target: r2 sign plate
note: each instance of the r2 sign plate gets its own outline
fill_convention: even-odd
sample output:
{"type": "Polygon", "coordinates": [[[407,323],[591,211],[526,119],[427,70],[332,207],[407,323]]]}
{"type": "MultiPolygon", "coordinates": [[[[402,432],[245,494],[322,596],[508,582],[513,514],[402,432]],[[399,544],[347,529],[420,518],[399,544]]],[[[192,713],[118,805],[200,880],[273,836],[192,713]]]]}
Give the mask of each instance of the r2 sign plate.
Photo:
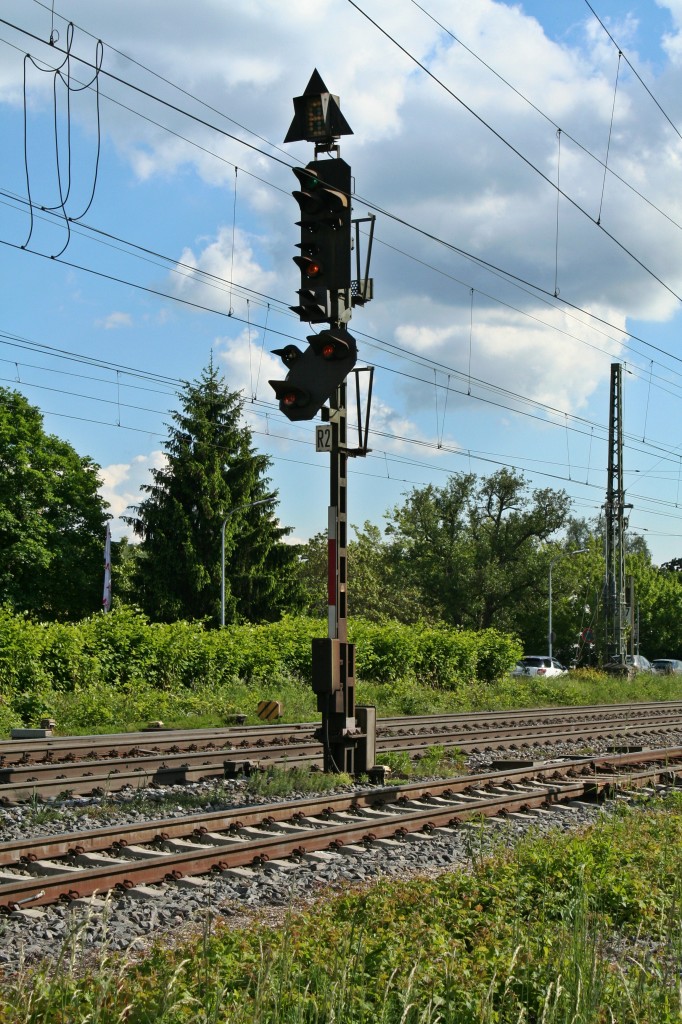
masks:
{"type": "Polygon", "coordinates": [[[332,428],[331,424],[322,424],[315,427],[316,452],[327,452],[331,453],[332,449],[332,428]]]}

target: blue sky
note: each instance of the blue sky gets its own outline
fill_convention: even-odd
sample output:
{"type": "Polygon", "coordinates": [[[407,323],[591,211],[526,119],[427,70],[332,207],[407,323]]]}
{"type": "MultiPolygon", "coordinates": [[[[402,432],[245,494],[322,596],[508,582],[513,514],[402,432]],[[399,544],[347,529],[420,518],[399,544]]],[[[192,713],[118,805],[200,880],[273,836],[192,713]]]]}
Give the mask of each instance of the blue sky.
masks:
{"type": "Polygon", "coordinates": [[[444,483],[451,472],[488,474],[505,465],[523,472],[531,487],[566,488],[577,516],[598,516],[606,487],[610,363],[623,363],[624,476],[632,530],[644,533],[657,563],[682,554],[681,318],[682,262],[682,0],[592,1],[615,46],[583,0],[456,3],[446,0],[319,0],[262,0],[96,4],[58,0],[54,6],[32,0],[5,0],[0,11],[0,282],[0,384],[17,388],[44,411],[46,428],[98,462],[117,537],[125,531],[118,518],[159,464],[179,380],[195,380],[212,355],[232,388],[243,391],[256,446],[270,455],[281,519],[301,541],[326,527],[328,457],[315,453],[313,423],[292,424],[279,413],[267,381],[282,376],[282,365],[270,351],[311,331],[287,310],[296,299],[294,165],[312,158],[312,146],[282,144],[298,96],[316,66],[355,132],[341,144],[355,177],[354,216],[379,208],[372,271],[375,299],[350,321],[363,365],[376,365],[370,457],[350,464],[349,510],[351,523],[376,522],[414,486],[444,483]],[[63,194],[71,232],[56,207],[60,201],[55,158],[54,70],[72,53],[57,82],[57,127],[63,194]],[[98,130],[96,88],[82,89],[97,58],[96,39],[102,40],[98,130]]]}

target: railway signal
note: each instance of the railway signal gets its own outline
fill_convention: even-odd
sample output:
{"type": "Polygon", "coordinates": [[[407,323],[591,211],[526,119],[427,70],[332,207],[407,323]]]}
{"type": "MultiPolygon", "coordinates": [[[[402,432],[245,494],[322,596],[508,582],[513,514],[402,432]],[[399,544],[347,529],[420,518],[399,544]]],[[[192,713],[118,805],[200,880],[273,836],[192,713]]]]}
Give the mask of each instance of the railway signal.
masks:
{"type": "Polygon", "coordinates": [[[331,94],[315,68],[302,96],[294,98],[294,117],[284,140],[285,143],[305,140],[315,143],[316,151],[328,151],[335,148],[335,141],[342,135],[353,134],[352,130],[341,113],[338,96],[331,94]]]}
{"type": "Polygon", "coordinates": [[[309,346],[304,352],[293,344],[274,351],[282,360],[289,371],[284,381],[271,380],[269,384],[273,387],[281,411],[292,421],[313,419],[326,401],[330,399],[355,364],[357,356],[357,346],[354,338],[343,326],[329,329],[308,337],[309,346]]]}
{"type": "MultiPolygon", "coordinates": [[[[299,186],[292,193],[299,207],[297,254],[293,258],[300,272],[297,304],[290,307],[303,322],[329,325],[307,338],[308,346],[303,352],[295,344],[276,350],[288,371],[284,380],[270,381],[282,412],[292,421],[313,419],[320,410],[329,431],[327,449],[330,454],[330,498],[328,512],[328,638],[313,642],[312,683],[323,722],[316,736],[324,745],[324,769],[352,773],[368,771],[374,766],[376,726],[375,708],[355,706],[355,647],[347,638],[347,459],[353,455],[367,455],[367,443],[353,451],[347,440],[346,377],[354,368],[357,357],[356,341],[346,328],[354,306],[372,298],[371,281],[368,276],[372,233],[370,229],[364,278],[360,279],[359,232],[356,221],[356,257],[359,280],[352,281],[351,167],[339,156],[338,138],[352,132],[340,111],[338,97],[331,95],[315,70],[303,95],[294,99],[294,117],[284,142],[306,140],[315,144],[315,158],[304,167],[293,168],[299,186]]],[[[355,386],[360,406],[359,377],[355,386]]]]}
{"type": "Polygon", "coordinates": [[[314,323],[337,320],[350,305],[349,292],[351,285],[351,210],[350,206],[351,172],[350,166],[340,158],[314,161],[303,168],[297,167],[293,169],[300,187],[292,192],[299,206],[300,218],[296,223],[300,228],[300,240],[295,246],[301,251],[292,258],[300,270],[299,304],[291,307],[301,320],[314,323]]]}

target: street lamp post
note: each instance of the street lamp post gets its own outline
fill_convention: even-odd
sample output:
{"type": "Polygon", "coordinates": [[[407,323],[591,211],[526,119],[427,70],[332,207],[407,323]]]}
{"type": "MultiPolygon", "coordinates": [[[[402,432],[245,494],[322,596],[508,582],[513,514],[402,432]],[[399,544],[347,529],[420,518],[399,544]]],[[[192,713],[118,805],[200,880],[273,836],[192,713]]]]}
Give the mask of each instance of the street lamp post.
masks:
{"type": "Polygon", "coordinates": [[[587,552],[588,548],[584,548],[562,553],[549,561],[549,582],[548,605],[548,650],[550,661],[553,656],[552,614],[552,568],[554,563],[562,558],[572,556],[581,553],[587,552]]]}
{"type": "Polygon", "coordinates": [[[222,522],[221,529],[221,628],[225,627],[225,533],[226,525],[230,517],[236,512],[262,504],[266,503],[272,500],[273,494],[268,497],[236,507],[228,511],[222,522]]]}

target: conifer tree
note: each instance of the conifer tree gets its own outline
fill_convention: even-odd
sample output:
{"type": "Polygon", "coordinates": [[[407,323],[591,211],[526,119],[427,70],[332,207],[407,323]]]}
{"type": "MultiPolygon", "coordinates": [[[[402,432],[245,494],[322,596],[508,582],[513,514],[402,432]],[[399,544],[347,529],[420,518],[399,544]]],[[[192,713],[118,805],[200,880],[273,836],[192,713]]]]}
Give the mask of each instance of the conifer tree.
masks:
{"type": "Polygon", "coordinates": [[[298,607],[299,591],[290,567],[296,556],[294,548],[282,540],[292,529],[279,526],[274,515],[278,497],[272,493],[266,473],[271,459],[254,451],[250,429],[242,420],[244,400],[239,393],[230,391],[211,360],[196,382],[184,382],[180,396],[181,410],[173,412],[169,436],[165,445],[167,464],[152,471],[153,482],[143,488],[147,496],[125,520],[142,539],[136,569],[136,595],[149,618],[158,621],[205,618],[218,625],[220,618],[221,562],[221,526],[225,520],[225,622],[277,620],[283,612],[298,607]]]}

